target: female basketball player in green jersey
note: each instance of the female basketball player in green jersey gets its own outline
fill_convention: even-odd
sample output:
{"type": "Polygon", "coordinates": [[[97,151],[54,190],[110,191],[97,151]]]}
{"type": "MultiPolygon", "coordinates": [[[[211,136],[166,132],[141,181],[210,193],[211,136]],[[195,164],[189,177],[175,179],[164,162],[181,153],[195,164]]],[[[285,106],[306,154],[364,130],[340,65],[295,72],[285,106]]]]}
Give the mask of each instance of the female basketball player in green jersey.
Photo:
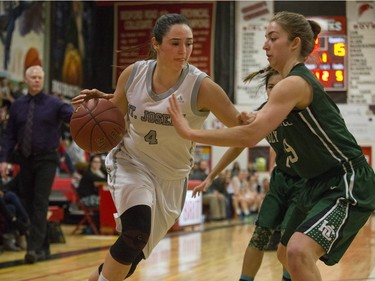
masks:
{"type": "MultiPolygon", "coordinates": [[[[266,139],[272,147],[271,151],[276,167],[272,169],[270,184],[270,189],[264,199],[256,221],[256,226],[249,243],[244,256],[240,281],[253,281],[262,263],[264,253],[276,229],[280,226],[282,234],[284,233],[286,224],[295,207],[299,191],[303,188],[305,180],[298,177],[291,167],[286,166],[286,160],[287,154],[284,153],[282,144],[276,140],[282,138],[283,126],[278,126],[266,139]],[[278,151],[276,155],[274,151],[278,151]]],[[[243,148],[229,148],[228,150],[209,174],[205,181],[196,187],[193,192],[194,196],[209,187],[213,179],[239,155],[243,150],[243,148]]],[[[257,72],[252,73],[245,78],[245,82],[250,81],[254,78],[260,76],[264,81],[266,91],[268,96],[272,88],[283,78],[276,71],[268,67],[257,72]]],[[[284,270],[282,280],[284,281],[291,280],[288,272],[284,270]]]]}
{"type": "Polygon", "coordinates": [[[212,130],[195,130],[190,128],[188,123],[181,113],[177,99],[172,95],[169,111],[175,128],[183,138],[202,143],[221,146],[246,147],[253,147],[281,124],[284,128],[281,142],[287,156],[286,165],[291,167],[301,177],[307,179],[296,208],[282,238],[283,247],[279,247],[278,254],[280,261],[286,266],[294,281],[322,280],[316,261],[321,258],[328,266],[338,262],[353,240],[375,209],[375,174],[363,155],[361,148],[347,128],[338,108],[325,92],[321,84],[304,64],[305,59],[310,55],[314,48],[314,43],[320,31],[320,26],[315,22],[307,19],[299,14],[288,12],[281,12],[274,15],[267,26],[264,47],[270,66],[279,72],[283,78],[272,90],[267,103],[257,114],[256,119],[248,125],[212,130]],[[288,123],[282,123],[287,117],[288,123]]]}

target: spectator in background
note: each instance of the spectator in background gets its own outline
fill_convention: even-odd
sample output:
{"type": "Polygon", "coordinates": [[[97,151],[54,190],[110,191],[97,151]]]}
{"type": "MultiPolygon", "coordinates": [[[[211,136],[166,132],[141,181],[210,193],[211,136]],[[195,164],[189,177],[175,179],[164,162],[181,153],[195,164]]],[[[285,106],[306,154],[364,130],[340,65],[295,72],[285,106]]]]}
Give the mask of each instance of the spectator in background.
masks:
{"type": "Polygon", "coordinates": [[[247,173],[245,170],[241,170],[237,176],[232,177],[230,182],[228,186],[228,193],[233,195],[232,196],[232,202],[233,208],[237,215],[238,219],[243,220],[249,217],[250,216],[250,212],[249,205],[253,202],[250,202],[250,198],[246,198],[246,191],[248,188],[247,173]]]}
{"type": "Polygon", "coordinates": [[[13,96],[14,96],[15,99],[17,99],[22,96],[27,94],[28,88],[27,90],[27,86],[24,81],[22,81],[18,83],[18,87],[16,91],[15,91],[13,96]]]}
{"type": "Polygon", "coordinates": [[[211,220],[218,221],[226,219],[227,217],[226,211],[227,207],[227,192],[226,187],[227,183],[226,178],[226,174],[222,171],[217,178],[213,180],[212,184],[210,186],[207,190],[203,192],[202,200],[204,205],[209,205],[209,219],[211,220]]]}
{"type": "Polygon", "coordinates": [[[99,201],[100,197],[99,196],[98,183],[106,181],[106,175],[105,170],[103,166],[103,162],[100,155],[96,155],[91,157],[88,168],[83,174],[79,182],[77,190],[78,194],[82,203],[88,207],[95,207],[99,206],[99,201]]]}
{"type": "Polygon", "coordinates": [[[8,108],[4,106],[0,107],[0,140],[1,140],[6,128],[8,120],[8,108]]]}
{"type": "Polygon", "coordinates": [[[8,80],[6,77],[2,77],[1,79],[0,77],[0,107],[4,107],[9,108],[11,103],[13,103],[15,99],[14,98],[12,94],[12,90],[11,88],[12,83],[8,82],[8,80]]]}
{"type": "Polygon", "coordinates": [[[21,249],[26,250],[26,235],[28,230],[30,226],[30,220],[28,215],[17,194],[11,191],[7,190],[0,190],[0,213],[6,218],[7,224],[7,228],[8,232],[6,237],[3,236],[3,239],[8,241],[4,244],[5,250],[12,250],[12,251],[21,249]],[[13,240],[17,241],[17,245],[12,244],[13,240]]]}
{"type": "Polygon", "coordinates": [[[47,231],[47,215],[50,195],[54,178],[59,164],[59,156],[57,151],[61,136],[61,123],[70,121],[73,111],[73,107],[54,96],[48,95],[43,91],[44,79],[44,72],[42,66],[31,66],[25,72],[25,81],[28,86],[28,94],[17,99],[10,108],[9,118],[6,130],[2,140],[2,149],[0,153],[0,171],[3,178],[8,176],[8,162],[15,151],[19,154],[20,172],[20,197],[30,217],[31,225],[27,241],[27,251],[25,257],[25,263],[34,263],[50,256],[50,249],[47,231]]]}
{"type": "Polygon", "coordinates": [[[73,164],[69,155],[68,153],[67,155],[66,143],[69,140],[65,140],[61,139],[60,142],[58,149],[58,151],[60,159],[60,164],[58,167],[58,172],[61,174],[66,174],[72,177],[75,171],[75,168],[73,164]]]}
{"type": "Polygon", "coordinates": [[[199,161],[196,168],[194,169],[190,175],[190,180],[198,180],[203,181],[206,179],[208,172],[208,168],[209,166],[207,161],[205,160],[199,160],[199,161]]]}
{"type": "MultiPolygon", "coordinates": [[[[252,179],[247,177],[246,180],[246,184],[242,184],[240,191],[240,194],[238,198],[240,206],[241,212],[242,213],[238,216],[241,218],[241,214],[244,219],[246,218],[250,218],[251,213],[254,213],[255,211],[257,199],[257,192],[254,188],[253,184],[252,179]]],[[[244,170],[243,172],[240,173],[244,173],[244,170]]]]}
{"type": "Polygon", "coordinates": [[[69,156],[73,166],[74,166],[76,170],[78,165],[83,166],[87,165],[88,161],[88,158],[86,153],[83,149],[78,146],[74,140],[72,140],[67,148],[67,150],[66,152],[69,156]]]}
{"type": "Polygon", "coordinates": [[[231,177],[237,176],[241,170],[241,167],[239,162],[237,160],[235,163],[234,161],[231,171],[231,177]]]}
{"type": "Polygon", "coordinates": [[[257,171],[256,166],[254,162],[248,162],[247,166],[248,176],[250,177],[256,173],[257,171]]]}
{"type": "MultiPolygon", "coordinates": [[[[225,218],[225,214],[226,212],[225,208],[226,204],[225,197],[220,194],[221,193],[216,192],[212,189],[207,189],[203,194],[202,201],[203,205],[209,205],[209,215],[208,220],[220,220],[225,218]]],[[[208,172],[208,162],[205,160],[200,160],[197,165],[197,168],[192,172],[190,176],[190,180],[196,180],[203,181],[206,179],[208,172]]]]}

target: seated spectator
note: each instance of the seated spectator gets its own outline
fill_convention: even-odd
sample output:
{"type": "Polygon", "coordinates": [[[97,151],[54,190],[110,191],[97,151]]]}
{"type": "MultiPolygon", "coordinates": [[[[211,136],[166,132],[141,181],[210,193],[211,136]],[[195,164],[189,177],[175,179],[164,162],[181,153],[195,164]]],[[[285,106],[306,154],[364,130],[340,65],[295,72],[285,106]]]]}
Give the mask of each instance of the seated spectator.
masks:
{"type": "Polygon", "coordinates": [[[30,226],[30,221],[29,216],[26,210],[22,204],[20,199],[17,194],[9,189],[11,186],[15,185],[18,179],[17,176],[15,178],[0,187],[0,212],[5,219],[6,225],[6,230],[3,234],[3,245],[5,250],[9,250],[16,251],[22,249],[26,249],[26,235],[28,234],[28,230],[30,226]]]}
{"type": "Polygon", "coordinates": [[[190,175],[189,179],[192,180],[197,180],[204,181],[206,178],[208,174],[208,168],[209,166],[207,161],[205,160],[200,160],[198,163],[196,168],[192,170],[192,172],[190,175]]]}
{"type": "Polygon", "coordinates": [[[89,157],[87,153],[82,149],[78,146],[74,140],[71,140],[67,148],[66,154],[67,154],[74,168],[74,172],[72,176],[74,181],[74,185],[77,187],[80,180],[84,172],[88,168],[89,164],[89,157]]]}
{"type": "Polygon", "coordinates": [[[89,162],[87,160],[86,153],[83,149],[78,146],[74,140],[71,140],[71,141],[66,151],[69,156],[71,160],[73,165],[75,166],[81,162],[85,163],[89,162]]]}
{"type": "Polygon", "coordinates": [[[16,100],[17,99],[22,96],[27,94],[27,90],[28,91],[26,83],[24,81],[20,81],[18,84],[17,90],[15,91],[14,92],[13,96],[16,100]]]}
{"type": "Polygon", "coordinates": [[[91,207],[99,206],[99,199],[98,182],[106,181],[106,173],[104,169],[102,160],[100,155],[93,155],[90,160],[88,168],[86,170],[83,174],[79,182],[77,190],[79,198],[86,206],[91,207]]]}
{"type": "Polygon", "coordinates": [[[211,186],[207,190],[203,192],[202,200],[204,205],[209,205],[209,219],[217,221],[226,219],[227,215],[226,212],[227,204],[226,200],[227,196],[226,185],[227,185],[226,180],[226,175],[223,171],[218,177],[213,180],[211,186]]]}
{"type": "Polygon", "coordinates": [[[241,167],[239,162],[237,160],[235,163],[234,161],[231,171],[231,177],[238,176],[239,172],[241,171],[241,167]]]}
{"type": "Polygon", "coordinates": [[[248,162],[247,166],[247,170],[248,174],[249,177],[253,175],[257,172],[255,163],[253,162],[248,162]]]}
{"type": "Polygon", "coordinates": [[[1,78],[0,79],[0,107],[5,107],[9,108],[10,106],[14,101],[15,100],[12,94],[13,83],[9,82],[7,78],[3,77],[1,78]]]}
{"type": "Polygon", "coordinates": [[[262,187],[259,183],[258,174],[256,173],[249,177],[248,182],[247,188],[244,191],[245,194],[243,200],[245,201],[244,203],[246,206],[250,211],[250,213],[258,213],[258,211],[263,200],[264,196],[262,191],[262,187]]]}
{"type": "Polygon", "coordinates": [[[72,177],[75,171],[75,168],[73,164],[69,154],[67,152],[66,145],[66,141],[62,139],[61,138],[60,143],[58,149],[59,154],[60,158],[60,164],[58,168],[58,172],[64,174],[64,173],[70,175],[72,177]]]}
{"type": "Polygon", "coordinates": [[[238,176],[233,176],[228,186],[228,191],[233,193],[232,197],[232,201],[233,207],[239,219],[242,220],[249,218],[251,213],[251,208],[256,200],[256,194],[250,189],[248,179],[247,181],[248,174],[246,170],[241,170],[238,174],[238,176]]]}

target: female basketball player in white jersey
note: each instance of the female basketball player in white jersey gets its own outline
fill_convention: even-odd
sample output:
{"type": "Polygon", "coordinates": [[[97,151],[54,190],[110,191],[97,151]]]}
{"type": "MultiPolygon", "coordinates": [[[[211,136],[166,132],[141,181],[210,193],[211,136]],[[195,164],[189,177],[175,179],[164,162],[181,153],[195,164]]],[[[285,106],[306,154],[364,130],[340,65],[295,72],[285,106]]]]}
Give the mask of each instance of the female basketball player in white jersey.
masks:
{"type": "Polygon", "coordinates": [[[112,281],[122,280],[133,273],[139,261],[148,257],[152,250],[174,224],[182,211],[187,187],[187,178],[194,162],[193,155],[195,144],[180,137],[173,126],[167,109],[169,105],[169,98],[173,93],[183,109],[186,119],[193,128],[199,129],[210,111],[225,125],[231,127],[239,124],[238,113],[221,87],[210,79],[206,74],[188,63],[193,47],[193,34],[189,22],[179,14],[168,14],[160,17],[154,26],[152,42],[153,59],[139,61],[126,68],[119,77],[114,94],[105,94],[97,90],[84,90],[71,101],[73,105],[78,106],[85,100],[96,97],[103,97],[111,100],[127,117],[127,134],[121,143],[109,153],[106,159],[106,165],[108,173],[108,182],[118,214],[117,228],[121,235],[110,249],[105,259],[104,264],[94,271],[89,280],[112,281]]]}
{"type": "Polygon", "coordinates": [[[176,98],[172,95],[170,111],[174,125],[182,137],[194,141],[214,145],[240,147],[250,147],[255,145],[279,126],[283,126],[283,136],[279,141],[287,155],[285,164],[293,169],[299,177],[307,179],[305,186],[301,192],[299,200],[286,228],[282,241],[284,247],[279,248],[278,256],[291,275],[293,281],[317,281],[322,280],[316,263],[319,258],[328,265],[333,265],[339,261],[359,231],[366,222],[375,209],[375,174],[363,155],[361,148],[347,128],[338,108],[325,91],[320,83],[304,64],[305,58],[309,56],[313,50],[320,27],[316,22],[308,20],[298,13],[280,12],[273,16],[266,29],[266,40],[263,48],[266,52],[270,66],[279,72],[284,79],[275,85],[265,106],[258,112],[255,120],[247,125],[214,130],[200,130],[192,129],[181,114],[176,98]]]}

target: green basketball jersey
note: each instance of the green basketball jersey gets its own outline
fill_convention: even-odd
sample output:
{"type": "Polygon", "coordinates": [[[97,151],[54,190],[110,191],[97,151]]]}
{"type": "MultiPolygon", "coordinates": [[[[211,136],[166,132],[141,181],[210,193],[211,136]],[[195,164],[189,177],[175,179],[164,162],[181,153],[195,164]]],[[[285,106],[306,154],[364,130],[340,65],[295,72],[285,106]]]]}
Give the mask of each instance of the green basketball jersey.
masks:
{"type": "Polygon", "coordinates": [[[331,99],[325,91],[320,83],[312,73],[304,64],[297,64],[291,71],[288,76],[300,76],[310,84],[313,90],[313,98],[311,104],[303,110],[294,110],[287,116],[287,122],[282,123],[283,129],[283,144],[284,150],[288,155],[285,165],[294,169],[300,177],[307,178],[313,178],[336,169],[344,171],[351,167],[361,165],[365,160],[360,147],[353,136],[348,130],[336,104],[331,99]]]}
{"type": "MultiPolygon", "coordinates": [[[[288,120],[286,119],[285,119],[282,124],[270,133],[266,138],[267,141],[276,153],[276,155],[275,162],[277,167],[283,172],[290,176],[297,176],[297,173],[289,166],[291,165],[287,165],[287,159],[288,155],[285,153],[283,145],[283,134],[284,126],[282,125],[288,124],[288,120]]],[[[257,110],[260,110],[266,103],[265,101],[257,110]]]]}
{"type": "Polygon", "coordinates": [[[287,124],[288,123],[287,119],[283,121],[283,122],[277,129],[271,132],[266,138],[266,139],[270,145],[276,153],[276,155],[275,162],[277,167],[283,172],[291,176],[297,176],[297,174],[290,165],[287,165],[288,161],[288,154],[285,153],[283,145],[283,131],[284,129],[283,124],[287,124]]]}

